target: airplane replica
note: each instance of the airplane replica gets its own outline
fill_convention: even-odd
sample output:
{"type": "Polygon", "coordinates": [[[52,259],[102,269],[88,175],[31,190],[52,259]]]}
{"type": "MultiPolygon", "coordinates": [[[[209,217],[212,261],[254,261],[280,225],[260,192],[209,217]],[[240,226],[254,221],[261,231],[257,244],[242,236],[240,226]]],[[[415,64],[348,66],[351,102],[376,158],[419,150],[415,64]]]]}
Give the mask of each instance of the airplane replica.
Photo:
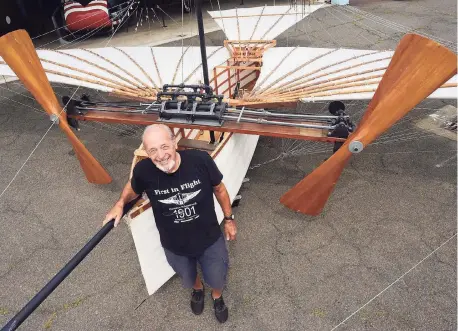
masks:
{"type": "MultiPolygon", "coordinates": [[[[36,51],[28,34],[22,30],[12,32],[0,38],[0,74],[18,77],[67,136],[89,182],[99,184],[110,183],[111,177],[77,137],[71,127],[78,128],[78,121],[93,121],[142,125],[164,123],[173,129],[180,149],[195,148],[205,150],[212,156],[222,173],[232,202],[235,199],[244,179],[260,136],[329,142],[334,144],[334,154],[282,196],[280,202],[292,210],[310,215],[318,215],[324,207],[345,166],[353,154],[359,153],[425,98],[455,99],[457,92],[457,55],[441,45],[420,35],[408,34],[402,38],[395,51],[382,51],[301,47],[276,47],[275,37],[324,5],[308,5],[300,9],[287,6],[269,6],[208,12],[228,37],[221,47],[206,47],[200,8],[197,9],[200,40],[200,47],[116,47],[36,51]],[[60,105],[48,81],[90,88],[106,92],[124,101],[93,102],[86,95],[78,101],[65,95],[60,105]],[[300,114],[278,110],[282,108],[296,109],[297,102],[312,102],[318,100],[330,101],[330,115],[300,114]],[[361,121],[355,126],[340,100],[367,99],[371,100],[361,121]]],[[[152,294],[174,274],[165,257],[148,199],[144,196],[125,217],[133,237],[148,293],[152,294]]],[[[132,167],[147,155],[141,144],[134,154],[132,167]]],[[[219,220],[224,219],[219,204],[215,203],[219,220]]]]}

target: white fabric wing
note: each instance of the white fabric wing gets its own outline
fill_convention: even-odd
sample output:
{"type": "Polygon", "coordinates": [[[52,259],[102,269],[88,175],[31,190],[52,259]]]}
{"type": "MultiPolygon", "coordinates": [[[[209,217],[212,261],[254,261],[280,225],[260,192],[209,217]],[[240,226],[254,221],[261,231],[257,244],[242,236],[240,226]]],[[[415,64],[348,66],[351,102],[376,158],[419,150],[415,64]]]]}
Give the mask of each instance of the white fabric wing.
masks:
{"type": "MultiPolygon", "coordinates": [[[[294,98],[305,101],[364,99],[371,99],[395,51],[377,51],[350,49],[311,48],[307,47],[283,47],[269,49],[264,53],[262,70],[251,96],[255,98],[267,99],[272,98],[294,98]]],[[[457,86],[445,87],[449,84],[456,85],[458,76],[454,76],[442,87],[431,94],[429,98],[455,99],[457,94],[457,86]]]]}
{"type": "Polygon", "coordinates": [[[240,9],[240,8],[218,11],[208,11],[211,16],[224,32],[229,40],[272,40],[292,26],[306,17],[313,12],[324,6],[324,3],[319,5],[293,6],[270,6],[247,8],[240,9]]]}
{"type": "MultiPolygon", "coordinates": [[[[178,84],[182,83],[195,84],[203,81],[200,47],[185,47],[182,51],[182,47],[108,47],[106,48],[58,50],[38,50],[37,52],[49,80],[55,82],[86,87],[108,92],[124,91],[134,93],[144,90],[147,92],[152,89],[161,88],[163,84],[178,84]]],[[[209,76],[212,77],[212,68],[225,62],[229,57],[229,51],[223,47],[207,47],[207,52],[209,76]]],[[[0,58],[0,75],[9,76],[15,76],[14,72],[0,58]]]]}

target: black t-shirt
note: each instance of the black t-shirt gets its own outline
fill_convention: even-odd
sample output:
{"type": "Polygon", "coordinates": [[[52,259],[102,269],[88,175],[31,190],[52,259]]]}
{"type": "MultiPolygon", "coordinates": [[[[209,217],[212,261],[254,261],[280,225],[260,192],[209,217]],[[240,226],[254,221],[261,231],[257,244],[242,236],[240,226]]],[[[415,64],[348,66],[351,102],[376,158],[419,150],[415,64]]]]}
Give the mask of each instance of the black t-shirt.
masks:
{"type": "Polygon", "coordinates": [[[215,213],[213,194],[213,186],[220,184],[223,177],[210,155],[206,152],[195,150],[178,151],[181,157],[181,163],[177,171],[171,174],[165,173],[158,169],[149,158],[138,162],[134,168],[131,183],[133,189],[137,194],[146,193],[151,203],[162,246],[177,255],[198,256],[202,254],[204,250],[215,242],[222,233],[215,213]]]}

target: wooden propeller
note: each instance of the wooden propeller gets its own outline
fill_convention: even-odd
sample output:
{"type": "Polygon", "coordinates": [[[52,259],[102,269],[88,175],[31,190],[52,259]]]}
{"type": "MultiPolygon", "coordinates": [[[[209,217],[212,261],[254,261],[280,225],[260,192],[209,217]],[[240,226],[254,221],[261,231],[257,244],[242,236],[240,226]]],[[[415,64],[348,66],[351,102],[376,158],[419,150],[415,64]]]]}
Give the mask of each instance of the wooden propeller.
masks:
{"type": "Polygon", "coordinates": [[[79,160],[82,168],[89,182],[100,184],[111,183],[111,177],[107,172],[92,155],[69,127],[65,114],[58,102],[39,59],[33,44],[28,34],[25,30],[17,30],[0,37],[0,55],[17,76],[49,115],[57,116],[60,127],[68,137],[79,160]]]}
{"type": "Polygon", "coordinates": [[[352,154],[358,153],[405,115],[419,103],[457,73],[457,56],[452,52],[438,43],[421,36],[413,34],[408,34],[402,38],[382,79],[356,131],[349,136],[347,140],[338,151],[281,197],[281,203],[293,210],[312,215],[318,215],[324,207],[339,177],[352,154]]]}

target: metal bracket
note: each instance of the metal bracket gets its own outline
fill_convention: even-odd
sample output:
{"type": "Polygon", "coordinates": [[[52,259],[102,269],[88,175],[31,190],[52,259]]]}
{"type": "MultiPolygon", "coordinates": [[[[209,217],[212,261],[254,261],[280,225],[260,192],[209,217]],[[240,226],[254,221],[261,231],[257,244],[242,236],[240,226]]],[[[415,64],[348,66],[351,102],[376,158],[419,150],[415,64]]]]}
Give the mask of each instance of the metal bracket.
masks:
{"type": "MultiPolygon", "coordinates": [[[[334,101],[329,104],[329,112],[333,115],[338,117],[332,120],[332,124],[334,124],[334,129],[328,133],[328,137],[348,138],[349,134],[354,131],[356,127],[345,113],[345,106],[342,102],[338,101],[334,101]]],[[[334,144],[333,153],[335,153],[343,144],[343,142],[335,142],[334,144]]]]}
{"type": "MultiPolygon", "coordinates": [[[[227,104],[222,102],[224,95],[217,95],[213,94],[213,89],[207,85],[187,85],[183,84],[177,85],[164,84],[163,91],[157,93],[157,102],[161,102],[162,106],[159,115],[159,120],[163,121],[180,123],[197,124],[216,126],[221,126],[223,122],[223,116],[226,111],[227,104]],[[179,100],[179,97],[186,97],[185,101],[179,100]],[[194,92],[188,92],[184,89],[192,89],[194,92]],[[168,100],[161,100],[164,96],[168,100]],[[214,99],[218,100],[216,103],[214,99]],[[205,92],[199,92],[203,90],[205,92]]],[[[211,142],[214,143],[214,138],[211,142]]]]}

